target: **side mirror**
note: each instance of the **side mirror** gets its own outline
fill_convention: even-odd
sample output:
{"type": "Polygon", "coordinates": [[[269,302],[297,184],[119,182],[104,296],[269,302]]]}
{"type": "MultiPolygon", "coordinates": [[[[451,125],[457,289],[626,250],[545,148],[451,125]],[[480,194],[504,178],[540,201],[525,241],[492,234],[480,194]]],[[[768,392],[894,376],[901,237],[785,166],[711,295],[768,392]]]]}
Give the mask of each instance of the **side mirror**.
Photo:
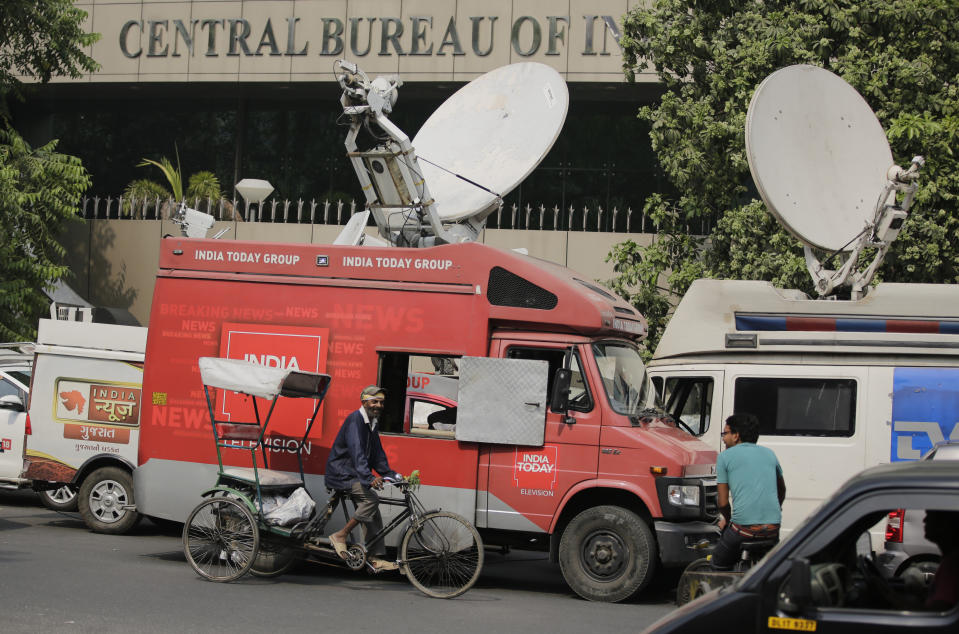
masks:
{"type": "Polygon", "coordinates": [[[812,603],[812,592],[810,567],[808,559],[802,558],[791,559],[791,567],[789,579],[779,597],[779,609],[788,614],[796,614],[812,603]]]}
{"type": "Polygon", "coordinates": [[[556,370],[554,377],[553,388],[550,397],[549,407],[555,413],[566,414],[568,410],[568,404],[572,374],[572,370],[561,368],[556,370]]]}
{"type": "Polygon", "coordinates": [[[18,396],[12,395],[6,395],[1,397],[0,398],[0,409],[10,410],[17,412],[21,412],[25,411],[25,407],[22,401],[18,396]]]}

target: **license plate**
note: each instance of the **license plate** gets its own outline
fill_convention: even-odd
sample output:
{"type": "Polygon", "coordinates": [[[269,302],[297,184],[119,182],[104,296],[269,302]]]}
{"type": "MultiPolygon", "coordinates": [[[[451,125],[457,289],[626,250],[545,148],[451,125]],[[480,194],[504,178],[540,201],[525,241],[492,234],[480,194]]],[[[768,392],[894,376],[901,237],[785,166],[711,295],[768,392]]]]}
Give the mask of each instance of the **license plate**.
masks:
{"type": "Polygon", "coordinates": [[[771,629],[778,629],[800,631],[812,632],[816,631],[817,625],[817,621],[805,619],[776,617],[770,616],[768,619],[768,627],[771,629]]]}

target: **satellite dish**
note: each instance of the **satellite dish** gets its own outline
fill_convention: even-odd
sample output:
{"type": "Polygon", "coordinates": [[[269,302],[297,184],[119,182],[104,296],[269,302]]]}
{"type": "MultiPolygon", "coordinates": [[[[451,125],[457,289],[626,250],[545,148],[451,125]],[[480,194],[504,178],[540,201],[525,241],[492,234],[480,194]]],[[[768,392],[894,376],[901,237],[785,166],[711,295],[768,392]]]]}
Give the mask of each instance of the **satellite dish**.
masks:
{"type": "Polygon", "coordinates": [[[540,63],[526,62],[501,67],[485,74],[467,84],[451,96],[429,117],[412,141],[425,179],[441,221],[456,222],[480,214],[498,205],[500,199],[511,191],[535,169],[551,149],[563,127],[568,109],[569,95],[565,82],[555,69],[540,63]]]}
{"type": "Polygon", "coordinates": [[[754,182],[768,209],[787,230],[808,246],[832,252],[853,250],[856,239],[874,219],[878,197],[887,183],[887,173],[894,162],[885,134],[877,118],[861,95],[841,78],[824,69],[807,65],[795,65],[778,70],[766,78],[757,89],[748,108],[745,133],[747,157],[754,182]]]}

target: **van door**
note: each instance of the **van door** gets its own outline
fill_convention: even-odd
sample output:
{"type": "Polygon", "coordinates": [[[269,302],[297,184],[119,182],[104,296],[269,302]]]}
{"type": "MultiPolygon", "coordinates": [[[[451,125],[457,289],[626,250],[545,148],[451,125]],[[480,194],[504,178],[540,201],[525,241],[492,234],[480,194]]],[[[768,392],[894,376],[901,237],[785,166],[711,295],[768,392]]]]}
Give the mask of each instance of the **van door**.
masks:
{"type": "Polygon", "coordinates": [[[505,358],[500,361],[537,360],[545,363],[548,369],[540,397],[546,403],[556,370],[563,367],[569,351],[569,367],[572,373],[569,412],[564,416],[545,409],[545,436],[541,446],[519,445],[485,445],[481,467],[488,466],[488,482],[485,501],[486,527],[527,532],[547,532],[564,494],[578,482],[596,478],[598,463],[598,443],[602,421],[602,409],[597,402],[596,391],[587,380],[589,352],[587,346],[502,339],[495,342],[497,354],[505,358]]]}
{"type": "Polygon", "coordinates": [[[868,394],[866,367],[791,365],[747,365],[727,366],[722,418],[734,413],[753,413],[760,421],[759,443],[775,451],[782,468],[787,489],[787,500],[783,508],[783,527],[786,534],[845,481],[865,467],[867,426],[884,423],[867,420],[868,410],[861,401],[868,394]]]}

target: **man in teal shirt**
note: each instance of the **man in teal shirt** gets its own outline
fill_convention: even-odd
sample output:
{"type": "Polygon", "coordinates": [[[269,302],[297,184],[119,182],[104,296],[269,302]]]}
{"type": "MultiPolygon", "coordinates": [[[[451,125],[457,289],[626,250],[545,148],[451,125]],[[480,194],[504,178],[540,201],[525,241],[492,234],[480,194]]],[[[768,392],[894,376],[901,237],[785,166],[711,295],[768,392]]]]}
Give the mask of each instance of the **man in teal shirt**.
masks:
{"type": "Polygon", "coordinates": [[[781,467],[774,452],[768,448],[757,445],[759,421],[752,414],[734,414],[726,419],[722,436],[726,449],[717,459],[717,481],[718,503],[721,516],[720,524],[724,529],[720,539],[713,551],[711,561],[714,568],[724,569],[733,566],[740,555],[741,544],[748,540],[773,539],[778,541],[781,521],[781,507],[786,490],[781,467]],[[730,507],[730,495],[732,499],[732,511],[730,507]]]}

